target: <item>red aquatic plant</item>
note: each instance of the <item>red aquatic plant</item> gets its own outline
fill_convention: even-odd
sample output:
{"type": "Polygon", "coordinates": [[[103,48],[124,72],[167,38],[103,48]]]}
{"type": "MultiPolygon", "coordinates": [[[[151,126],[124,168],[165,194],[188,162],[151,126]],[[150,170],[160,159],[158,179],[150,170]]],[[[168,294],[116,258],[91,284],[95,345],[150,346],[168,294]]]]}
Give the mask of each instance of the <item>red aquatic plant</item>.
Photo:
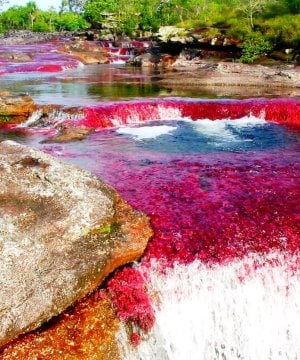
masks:
{"type": "MultiPolygon", "coordinates": [[[[130,267],[126,267],[123,269],[116,272],[112,279],[109,280],[108,285],[108,290],[112,297],[112,301],[115,308],[120,319],[125,322],[132,322],[137,327],[146,332],[150,330],[154,323],[154,315],[153,311],[143,278],[140,272],[130,267]]],[[[136,335],[133,336],[134,343],[138,343],[136,335]]]]}

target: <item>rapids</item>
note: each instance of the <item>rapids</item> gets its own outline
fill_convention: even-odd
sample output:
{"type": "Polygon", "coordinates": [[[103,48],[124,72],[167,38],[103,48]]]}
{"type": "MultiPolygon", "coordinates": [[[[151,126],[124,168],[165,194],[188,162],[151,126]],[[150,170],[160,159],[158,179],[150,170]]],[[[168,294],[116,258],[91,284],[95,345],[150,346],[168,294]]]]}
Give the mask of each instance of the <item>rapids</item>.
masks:
{"type": "MultiPolygon", "coordinates": [[[[300,352],[299,300],[300,290],[300,230],[299,223],[300,185],[299,130],[300,126],[299,99],[210,100],[185,98],[158,98],[115,101],[101,101],[88,93],[83,93],[83,103],[78,117],[57,119],[67,127],[82,126],[91,128],[95,131],[85,140],[69,143],[43,143],[45,139],[58,130],[50,124],[45,127],[33,118],[25,124],[0,130],[0,139],[11,139],[36,147],[63,160],[74,163],[91,171],[116,188],[129,203],[149,216],[155,233],[140,262],[117,271],[106,284],[119,317],[126,325],[116,334],[123,358],[127,360],[236,359],[262,360],[269,359],[298,359],[300,352]],[[128,323],[133,331],[128,338],[128,323]]],[[[68,78],[71,74],[80,74],[81,69],[64,71],[61,75],[70,86],[79,86],[71,104],[76,104],[81,95],[80,84],[86,80],[82,73],[72,80],[68,78]]],[[[36,74],[37,83],[32,83],[32,90],[43,104],[48,101],[43,83],[49,76],[36,74]]],[[[130,75],[124,68],[116,67],[113,74],[123,78],[130,75]]],[[[13,87],[14,78],[8,75],[3,79],[8,87],[13,87]]],[[[141,73],[134,81],[142,79],[152,86],[149,76],[141,73]]],[[[59,83],[49,80],[49,91],[59,83]]],[[[94,85],[99,87],[100,78],[94,78],[94,85]]],[[[72,93],[68,90],[66,99],[72,99],[72,93]]],[[[106,65],[99,70],[103,77],[106,65]]],[[[19,86],[26,86],[24,78],[19,86]]],[[[134,96],[140,96],[139,90],[134,96]]]]}

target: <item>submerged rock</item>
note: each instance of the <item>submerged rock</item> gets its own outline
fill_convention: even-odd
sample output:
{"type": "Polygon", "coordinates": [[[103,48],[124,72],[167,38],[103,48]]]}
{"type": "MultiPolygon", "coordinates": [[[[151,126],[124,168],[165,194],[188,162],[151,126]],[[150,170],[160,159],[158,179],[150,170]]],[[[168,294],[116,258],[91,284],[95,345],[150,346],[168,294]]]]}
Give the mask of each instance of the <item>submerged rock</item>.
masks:
{"type": "Polygon", "coordinates": [[[138,258],[142,253],[152,232],[146,216],[133,210],[114,190],[89,173],[73,166],[65,164],[39,151],[11,142],[7,141],[0,144],[0,254],[1,258],[0,269],[0,346],[15,338],[20,334],[34,329],[61,312],[76,301],[97,287],[105,277],[117,267],[138,258]]]}
{"type": "Polygon", "coordinates": [[[37,108],[36,104],[33,101],[31,97],[26,94],[13,94],[4,90],[3,92],[0,92],[0,125],[8,123],[19,123],[27,119],[37,108]]]}

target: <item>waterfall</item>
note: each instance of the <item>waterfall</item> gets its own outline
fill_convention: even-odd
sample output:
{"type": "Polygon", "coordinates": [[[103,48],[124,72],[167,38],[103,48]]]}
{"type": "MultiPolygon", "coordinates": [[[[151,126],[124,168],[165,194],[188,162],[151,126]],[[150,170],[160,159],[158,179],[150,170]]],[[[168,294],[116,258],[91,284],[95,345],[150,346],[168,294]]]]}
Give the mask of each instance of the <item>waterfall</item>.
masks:
{"type": "Polygon", "coordinates": [[[188,265],[177,265],[162,272],[159,264],[153,263],[150,269],[140,266],[140,271],[150,277],[150,292],[155,295],[153,301],[156,317],[156,323],[150,334],[135,348],[127,344],[123,328],[118,335],[124,360],[154,360],[158,359],[175,360],[187,359],[192,360],[236,360],[240,359],[251,360],[268,360],[297,359],[300,353],[300,325],[298,320],[300,316],[299,296],[300,292],[300,270],[299,266],[300,254],[292,255],[276,252],[265,255],[252,254],[243,259],[234,261],[227,264],[209,265],[196,261],[188,265]]]}

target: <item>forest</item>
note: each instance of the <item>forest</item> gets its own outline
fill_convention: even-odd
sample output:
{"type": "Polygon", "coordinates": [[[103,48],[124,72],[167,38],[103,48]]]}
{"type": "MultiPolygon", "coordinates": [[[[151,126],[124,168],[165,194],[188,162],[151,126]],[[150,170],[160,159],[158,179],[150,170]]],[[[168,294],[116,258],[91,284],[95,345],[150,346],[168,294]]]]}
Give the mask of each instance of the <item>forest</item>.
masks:
{"type": "Polygon", "coordinates": [[[98,29],[113,35],[124,34],[134,37],[149,37],[156,33],[160,27],[172,25],[183,31],[201,28],[207,37],[216,37],[220,35],[233,38],[243,42],[248,46],[259,46],[263,51],[280,46],[286,48],[298,48],[300,43],[300,0],[148,0],[62,0],[59,10],[50,7],[47,11],[40,10],[34,1],[30,1],[24,6],[12,6],[2,11],[5,0],[0,0],[0,32],[2,33],[12,30],[26,29],[39,32],[68,31],[74,31],[91,29],[98,29]]]}

